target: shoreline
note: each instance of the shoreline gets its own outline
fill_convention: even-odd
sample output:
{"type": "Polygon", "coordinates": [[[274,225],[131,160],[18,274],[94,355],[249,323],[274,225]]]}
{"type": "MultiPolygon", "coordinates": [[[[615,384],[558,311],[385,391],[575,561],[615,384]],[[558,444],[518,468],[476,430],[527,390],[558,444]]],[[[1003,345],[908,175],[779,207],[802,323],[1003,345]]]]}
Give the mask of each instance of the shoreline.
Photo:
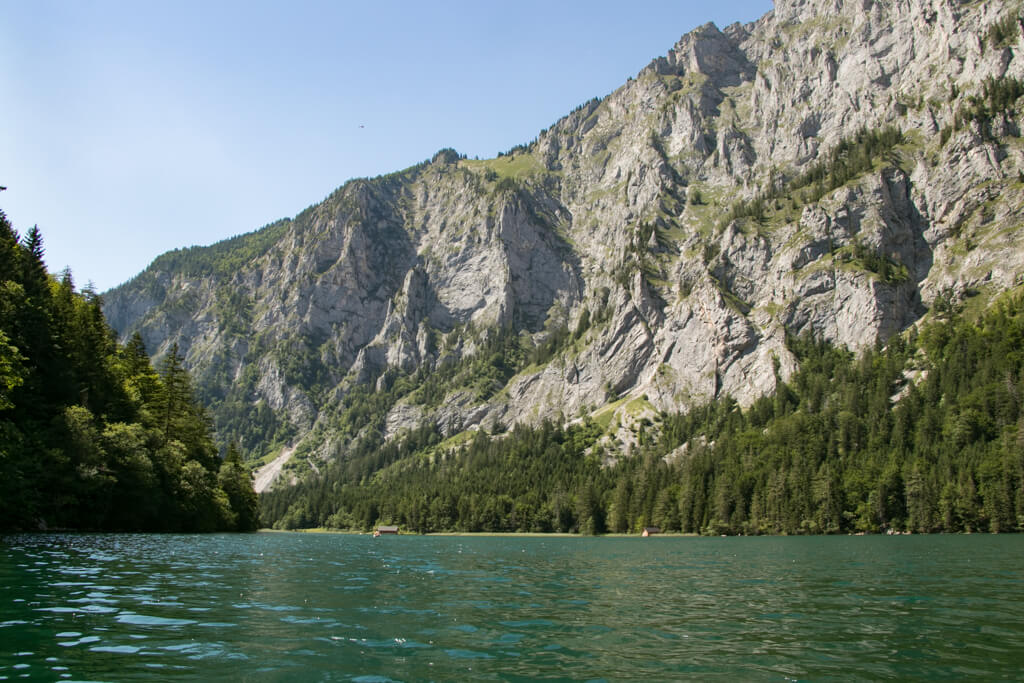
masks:
{"type": "MultiPolygon", "coordinates": [[[[517,537],[540,538],[707,538],[752,538],[759,537],[766,538],[830,536],[842,537],[851,536],[883,536],[888,535],[883,533],[873,534],[818,534],[796,535],[775,534],[749,535],[704,535],[693,533],[665,532],[644,536],[640,533],[612,533],[589,535],[567,532],[462,532],[458,531],[448,532],[434,532],[420,533],[408,531],[401,531],[396,534],[384,534],[384,536],[449,537],[517,537]]],[[[256,533],[282,533],[327,534],[373,536],[374,532],[317,527],[291,530],[282,529],[260,528],[256,533]]],[[[931,534],[913,534],[917,535],[933,535],[931,534]]]]}
{"type": "MultiPolygon", "coordinates": [[[[420,533],[408,531],[401,531],[397,534],[383,534],[386,535],[410,536],[463,537],[507,537],[570,538],[645,538],[639,533],[613,533],[593,535],[586,535],[568,532],[434,532],[420,533]]],[[[256,533],[296,533],[319,534],[358,535],[373,536],[373,531],[360,531],[340,529],[331,529],[323,527],[286,530],[285,529],[259,528],[256,533]]],[[[700,534],[666,533],[659,533],[647,537],[653,538],[658,536],[684,538],[701,538],[700,534]]]]}
{"type": "MultiPolygon", "coordinates": [[[[1012,535],[1012,533],[1002,534],[987,532],[968,532],[950,533],[946,532],[926,533],[889,533],[881,532],[877,533],[855,532],[843,534],[768,534],[750,535],[738,534],[704,535],[695,533],[663,532],[644,536],[640,533],[612,533],[589,535],[567,532],[495,532],[485,531],[479,532],[449,531],[420,533],[409,531],[400,531],[396,534],[384,534],[384,536],[451,537],[518,537],[541,538],[700,538],[789,538],[879,536],[932,536],[955,535],[959,536],[982,535],[1012,535]]],[[[256,530],[256,533],[290,533],[374,536],[374,531],[362,531],[321,527],[298,529],[276,529],[264,527],[256,530]]]]}

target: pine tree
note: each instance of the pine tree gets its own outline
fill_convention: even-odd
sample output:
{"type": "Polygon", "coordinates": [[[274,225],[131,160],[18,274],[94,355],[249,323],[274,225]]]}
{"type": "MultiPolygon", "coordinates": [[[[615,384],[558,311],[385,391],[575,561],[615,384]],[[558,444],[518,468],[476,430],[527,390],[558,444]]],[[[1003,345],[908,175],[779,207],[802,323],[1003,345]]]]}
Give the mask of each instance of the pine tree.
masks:
{"type": "Polygon", "coordinates": [[[184,366],[184,359],[179,353],[176,342],[164,358],[160,367],[162,389],[157,398],[157,416],[165,445],[172,440],[182,443],[188,458],[199,462],[211,472],[216,472],[219,468],[215,446],[210,436],[212,426],[206,411],[195,399],[190,377],[184,366]]]}
{"type": "Polygon", "coordinates": [[[224,460],[220,468],[218,479],[219,485],[226,493],[232,510],[235,515],[235,529],[239,531],[251,531],[258,528],[259,522],[258,499],[253,489],[251,473],[242,463],[241,456],[236,443],[232,442],[228,447],[224,460]]]}
{"type": "Polygon", "coordinates": [[[20,262],[22,272],[20,279],[29,297],[47,298],[49,291],[49,279],[44,260],[45,251],[41,231],[34,225],[26,234],[23,240],[23,257],[20,262]]]}

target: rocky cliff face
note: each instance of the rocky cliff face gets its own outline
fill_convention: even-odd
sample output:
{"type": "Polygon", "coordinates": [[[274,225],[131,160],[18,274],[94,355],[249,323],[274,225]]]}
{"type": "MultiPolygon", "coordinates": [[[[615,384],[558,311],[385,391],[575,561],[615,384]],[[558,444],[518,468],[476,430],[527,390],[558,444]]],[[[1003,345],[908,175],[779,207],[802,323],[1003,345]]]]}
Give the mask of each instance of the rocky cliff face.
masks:
{"type": "MultiPolygon", "coordinates": [[[[525,145],[493,160],[467,161],[448,149],[420,166],[382,178],[353,181],[298,216],[211,248],[174,252],[105,297],[107,318],[124,335],[138,331],[156,356],[177,342],[223,433],[248,434],[250,449],[291,445],[315,467],[318,458],[344,454],[346,442],[372,428],[388,437],[427,421],[449,435],[466,429],[614,411],[619,425],[729,394],[744,404],[772,389],[796,367],[785,336],[809,333],[854,349],[886,340],[918,322],[935,302],[979,301],[1024,282],[1024,144],[1020,136],[1020,79],[1024,77],[1019,4],[945,0],[777,0],[775,10],[749,26],[700,26],[607,98],[588,102],[525,145]],[[369,386],[380,399],[368,413],[353,398],[369,386]]],[[[626,452],[628,430],[612,431],[608,442],[626,452]]]]}

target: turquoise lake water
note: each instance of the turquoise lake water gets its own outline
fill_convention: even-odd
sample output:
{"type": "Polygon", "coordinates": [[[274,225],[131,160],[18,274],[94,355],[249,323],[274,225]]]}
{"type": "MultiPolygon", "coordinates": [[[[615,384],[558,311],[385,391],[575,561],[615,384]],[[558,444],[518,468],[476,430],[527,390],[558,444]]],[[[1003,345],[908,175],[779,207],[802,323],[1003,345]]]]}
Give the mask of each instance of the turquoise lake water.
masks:
{"type": "Polygon", "coordinates": [[[262,533],[246,535],[35,534],[0,538],[0,680],[213,680],[297,681],[530,680],[743,680],[1024,679],[1024,536],[943,536],[766,538],[382,537],[324,534],[262,533]]]}

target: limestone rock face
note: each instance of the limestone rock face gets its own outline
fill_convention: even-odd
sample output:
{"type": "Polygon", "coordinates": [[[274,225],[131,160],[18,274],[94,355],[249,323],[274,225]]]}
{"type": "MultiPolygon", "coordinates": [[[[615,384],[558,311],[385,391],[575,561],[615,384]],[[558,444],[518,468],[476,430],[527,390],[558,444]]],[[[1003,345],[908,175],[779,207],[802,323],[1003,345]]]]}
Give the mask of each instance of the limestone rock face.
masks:
{"type": "Polygon", "coordinates": [[[997,45],[987,36],[994,21],[1021,10],[1020,3],[969,3],[958,0],[777,0],[774,10],[752,24],[697,28],[611,95],[585,103],[528,144],[496,159],[476,162],[446,149],[424,164],[385,177],[352,181],[296,217],[211,247],[173,252],[105,297],[107,317],[124,336],[137,331],[155,356],[177,344],[218,421],[231,426],[270,412],[263,442],[294,445],[309,458],[343,456],[347,444],[371,428],[389,439],[427,422],[445,434],[603,412],[632,402],[652,411],[676,411],[729,394],[743,405],[770,391],[798,367],[786,337],[808,333],[855,350],[884,341],[918,323],[935,301],[991,296],[1024,283],[1024,143],[1020,142],[1022,99],[972,117],[992,87],[1024,78],[1021,35],[997,45]],[[364,393],[384,402],[378,422],[352,407],[364,393]],[[838,168],[859,155],[868,159],[836,181],[838,168]],[[868,149],[864,140],[885,130],[899,134],[884,141],[868,149]]]}

